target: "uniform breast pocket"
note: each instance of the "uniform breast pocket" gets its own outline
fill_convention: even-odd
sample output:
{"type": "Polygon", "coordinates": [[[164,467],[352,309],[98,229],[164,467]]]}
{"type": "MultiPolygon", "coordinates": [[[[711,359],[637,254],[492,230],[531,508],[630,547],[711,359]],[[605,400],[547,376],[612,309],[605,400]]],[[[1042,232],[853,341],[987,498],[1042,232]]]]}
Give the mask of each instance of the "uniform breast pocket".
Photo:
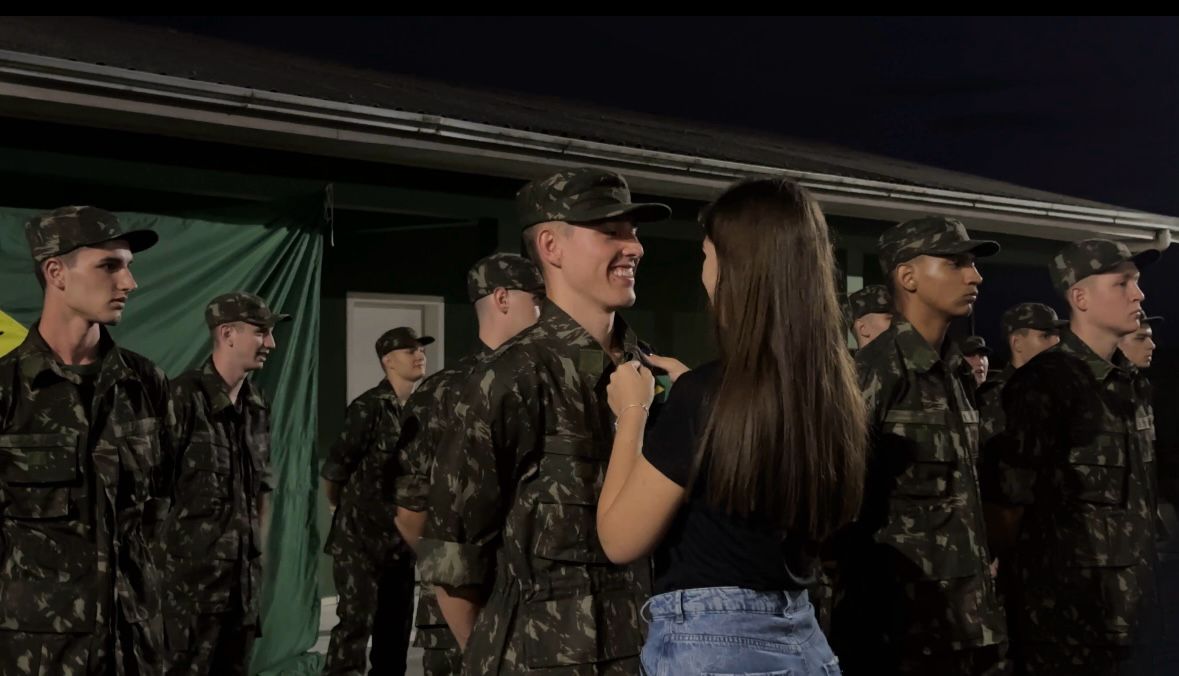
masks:
{"type": "Polygon", "coordinates": [[[134,492],[137,501],[145,501],[158,492],[161,481],[161,451],[159,435],[160,425],[158,418],[144,418],[119,426],[118,446],[122,465],[133,476],[134,492]]]}
{"type": "Polygon", "coordinates": [[[3,479],[7,505],[4,509],[5,518],[20,520],[42,520],[68,517],[71,512],[71,491],[79,489],[78,433],[57,433],[53,434],[24,434],[0,435],[0,475],[3,479]]]}
{"type": "Polygon", "coordinates": [[[897,480],[893,495],[899,498],[934,499],[947,499],[956,491],[963,451],[968,452],[970,440],[968,425],[973,425],[977,435],[977,413],[969,412],[893,410],[886,415],[882,440],[877,449],[886,457],[880,459],[897,480]],[[972,423],[964,419],[962,425],[951,426],[948,422],[950,416],[966,415],[975,414],[972,423]]]}
{"type": "Polygon", "coordinates": [[[593,456],[593,443],[591,439],[572,439],[561,437],[546,437],[539,475],[544,485],[539,487],[533,530],[535,539],[534,550],[538,557],[554,561],[583,564],[603,564],[608,562],[596,532],[596,508],[601,477],[604,472],[604,464],[593,456]]]}
{"type": "Polygon", "coordinates": [[[1127,460],[1122,435],[1098,433],[1089,438],[1089,443],[1070,448],[1063,469],[1066,488],[1079,501],[1095,505],[1111,507],[1121,505],[1125,498],[1127,460]]]}
{"type": "Polygon", "coordinates": [[[183,510],[182,517],[214,514],[231,501],[231,450],[228,444],[214,437],[209,436],[195,438],[186,450],[182,461],[183,467],[177,506],[183,510]]]}

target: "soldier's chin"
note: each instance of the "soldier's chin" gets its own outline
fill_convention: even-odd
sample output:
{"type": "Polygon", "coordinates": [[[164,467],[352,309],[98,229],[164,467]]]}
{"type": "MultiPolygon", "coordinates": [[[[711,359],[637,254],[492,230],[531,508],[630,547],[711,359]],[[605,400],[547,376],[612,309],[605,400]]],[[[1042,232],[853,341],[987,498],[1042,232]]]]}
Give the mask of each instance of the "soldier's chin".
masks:
{"type": "Polygon", "coordinates": [[[633,290],[629,290],[624,294],[617,294],[608,305],[609,311],[614,311],[626,309],[634,306],[637,300],[637,297],[633,290]]]}
{"type": "Polygon", "coordinates": [[[105,316],[99,318],[97,323],[110,326],[118,325],[122,318],[123,312],[122,310],[110,312],[105,316]]]}

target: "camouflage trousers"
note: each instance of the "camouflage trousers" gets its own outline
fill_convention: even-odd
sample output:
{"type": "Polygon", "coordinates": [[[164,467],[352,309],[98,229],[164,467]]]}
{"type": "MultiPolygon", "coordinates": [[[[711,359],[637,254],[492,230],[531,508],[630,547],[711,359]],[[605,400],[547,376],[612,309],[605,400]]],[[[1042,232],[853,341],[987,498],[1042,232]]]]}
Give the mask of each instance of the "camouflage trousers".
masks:
{"type": "Polygon", "coordinates": [[[1018,647],[1016,674],[1021,676],[1146,676],[1155,672],[1146,665],[1137,663],[1133,658],[1133,649],[1125,647],[1077,645],[1050,643],[1026,643],[1018,647]]]}
{"type": "Polygon", "coordinates": [[[108,631],[89,634],[55,634],[0,631],[0,676],[105,676],[112,673],[121,676],[156,676],[162,672],[162,656],[157,649],[160,644],[160,621],[158,617],[142,623],[127,624],[114,636],[108,631]]]}
{"type": "Polygon", "coordinates": [[[559,597],[549,600],[533,599],[525,603],[517,580],[509,580],[505,566],[497,569],[497,580],[485,607],[480,611],[463,657],[463,675],[468,676],[500,675],[557,676],[633,676],[640,673],[641,666],[638,654],[642,644],[638,604],[633,590],[616,581],[596,597],[579,596],[578,589],[563,588],[546,595],[559,597]],[[627,602],[613,607],[606,616],[593,617],[607,603],[613,605],[621,596],[629,597],[627,602]],[[629,656],[612,659],[604,657],[612,650],[629,656]],[[613,637],[613,645],[603,645],[613,637]]]}
{"type": "Polygon", "coordinates": [[[324,669],[324,675],[363,674],[366,666],[367,643],[372,636],[371,674],[405,675],[409,639],[413,623],[414,561],[411,556],[388,557],[378,562],[361,549],[347,547],[350,538],[336,538],[331,553],[333,557],[333,576],[339,597],[337,609],[339,621],[332,631],[324,669]]]}
{"type": "Polygon", "coordinates": [[[414,645],[423,648],[423,670],[425,676],[458,676],[461,672],[462,652],[442,615],[432,586],[427,584],[421,587],[415,621],[417,631],[414,645]]]}
{"type": "Polygon", "coordinates": [[[422,659],[424,676],[459,676],[462,672],[462,652],[457,647],[452,650],[424,649],[422,659]]]}
{"type": "Polygon", "coordinates": [[[256,623],[245,624],[241,613],[231,612],[227,613],[200,613],[167,615],[165,619],[168,676],[184,676],[213,674],[231,676],[245,676],[248,672],[251,649],[260,631],[256,623]]]}
{"type": "MultiPolygon", "coordinates": [[[[965,676],[1009,676],[1012,672],[1012,665],[1006,657],[1007,644],[1003,644],[918,655],[902,655],[897,673],[908,676],[930,676],[951,674],[965,676]]],[[[878,670],[870,673],[880,673],[878,670]]]]}

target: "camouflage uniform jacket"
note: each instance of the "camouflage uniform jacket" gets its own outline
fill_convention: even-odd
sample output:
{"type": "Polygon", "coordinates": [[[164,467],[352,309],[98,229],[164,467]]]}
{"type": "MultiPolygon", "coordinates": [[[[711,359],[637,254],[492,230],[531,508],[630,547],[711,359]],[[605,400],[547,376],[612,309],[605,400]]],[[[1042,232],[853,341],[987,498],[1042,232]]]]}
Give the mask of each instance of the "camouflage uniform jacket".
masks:
{"type": "MultiPolygon", "coordinates": [[[[463,659],[467,673],[527,673],[561,666],[564,674],[637,674],[641,642],[639,610],[649,588],[649,568],[616,566],[608,560],[596,536],[596,505],[613,443],[613,418],[604,393],[615,362],[581,326],[554,304],[547,303],[537,324],[508,342],[484,368],[476,368],[464,388],[456,417],[438,446],[429,494],[429,515],[419,551],[422,580],[450,587],[479,586],[493,580],[489,600],[479,615],[463,659]]],[[[634,355],[641,350],[636,336],[616,317],[616,343],[634,355]]]]}
{"type": "MultiPolygon", "coordinates": [[[[131,660],[123,651],[130,645],[136,655],[156,655],[162,646],[161,575],[153,543],[169,505],[176,433],[175,419],[164,373],[143,356],[115,346],[105,328],[101,328],[100,364],[89,401],[81,395],[83,378],[58,363],[34,324],[23,343],[0,361],[0,552],[0,642],[9,631],[52,634],[114,634],[123,637],[112,650],[119,665],[131,660]]],[[[143,673],[154,673],[159,665],[139,664],[143,673]]]]}
{"type": "MultiPolygon", "coordinates": [[[[407,467],[407,473],[392,480],[389,484],[395,486],[394,500],[398,506],[417,512],[426,511],[430,477],[436,450],[445,431],[456,422],[454,414],[461,388],[473,369],[495,352],[485,347],[462,358],[456,365],[435,373],[424,381],[407,401],[402,418],[401,435],[398,444],[401,466],[407,467]]],[[[458,649],[458,645],[448,627],[435,598],[432,585],[423,585],[414,624],[418,627],[415,637],[415,645],[428,649],[458,649]]]]}
{"type": "Polygon", "coordinates": [[[986,449],[988,442],[996,435],[1004,430],[1006,422],[1002,406],[1002,391],[1017,370],[1009,363],[1003,370],[993,375],[977,388],[976,396],[980,417],[980,449],[986,449]]]}
{"type": "Polygon", "coordinates": [[[978,414],[971,401],[972,381],[967,364],[956,346],[948,343],[941,358],[908,321],[898,316],[891,328],[856,354],[856,365],[868,409],[872,446],[864,505],[860,520],[851,528],[850,552],[844,549],[839,572],[851,595],[861,597],[867,616],[884,620],[873,625],[887,643],[905,647],[905,651],[949,648],[955,650],[1001,643],[1006,637],[1005,621],[991,577],[977,470],[978,414]]]}
{"type": "Polygon", "coordinates": [[[1117,352],[1112,363],[1096,355],[1077,335],[1065,330],[1059,345],[1037,356],[1018,371],[1003,392],[1008,424],[993,462],[988,462],[987,479],[998,502],[1025,507],[1015,557],[1018,568],[1012,602],[1015,619],[1014,635],[1024,640],[1091,645],[1128,645],[1133,642],[1138,617],[1152,607],[1153,589],[1156,498],[1154,478],[1153,422],[1147,403],[1141,399],[1137,371],[1117,352]]]}
{"type": "Polygon", "coordinates": [[[173,383],[173,396],[181,432],[181,450],[172,516],[164,540],[168,573],[166,611],[187,615],[196,612],[238,612],[245,616],[244,624],[257,623],[260,609],[261,557],[263,546],[258,508],[258,496],[274,489],[269,466],[270,446],[270,414],[262,396],[247,378],[238,394],[239,409],[228,397],[228,387],[209,359],[199,368],[184,373],[173,383]]]}
{"type": "Polygon", "coordinates": [[[388,482],[405,473],[396,456],[396,445],[400,434],[402,407],[391,384],[383,378],[379,384],[358,396],[348,407],[345,420],[345,428],[329,452],[329,457],[320,474],[325,478],[343,484],[325,550],[328,554],[336,554],[339,547],[363,546],[373,560],[384,560],[390,556],[396,558],[409,553],[394,525],[396,506],[392,500],[393,488],[388,482]]]}

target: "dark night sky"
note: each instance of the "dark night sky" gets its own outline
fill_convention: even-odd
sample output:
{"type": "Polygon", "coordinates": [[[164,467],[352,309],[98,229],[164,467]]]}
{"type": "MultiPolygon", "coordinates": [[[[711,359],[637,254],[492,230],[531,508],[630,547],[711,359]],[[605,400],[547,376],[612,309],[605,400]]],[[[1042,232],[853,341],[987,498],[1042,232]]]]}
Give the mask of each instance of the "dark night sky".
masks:
{"type": "Polygon", "coordinates": [[[1179,216],[1179,19],[847,18],[420,18],[124,17],[192,32],[353,65],[469,85],[557,96],[615,107],[813,139],[1147,211],[1179,216]]]}

